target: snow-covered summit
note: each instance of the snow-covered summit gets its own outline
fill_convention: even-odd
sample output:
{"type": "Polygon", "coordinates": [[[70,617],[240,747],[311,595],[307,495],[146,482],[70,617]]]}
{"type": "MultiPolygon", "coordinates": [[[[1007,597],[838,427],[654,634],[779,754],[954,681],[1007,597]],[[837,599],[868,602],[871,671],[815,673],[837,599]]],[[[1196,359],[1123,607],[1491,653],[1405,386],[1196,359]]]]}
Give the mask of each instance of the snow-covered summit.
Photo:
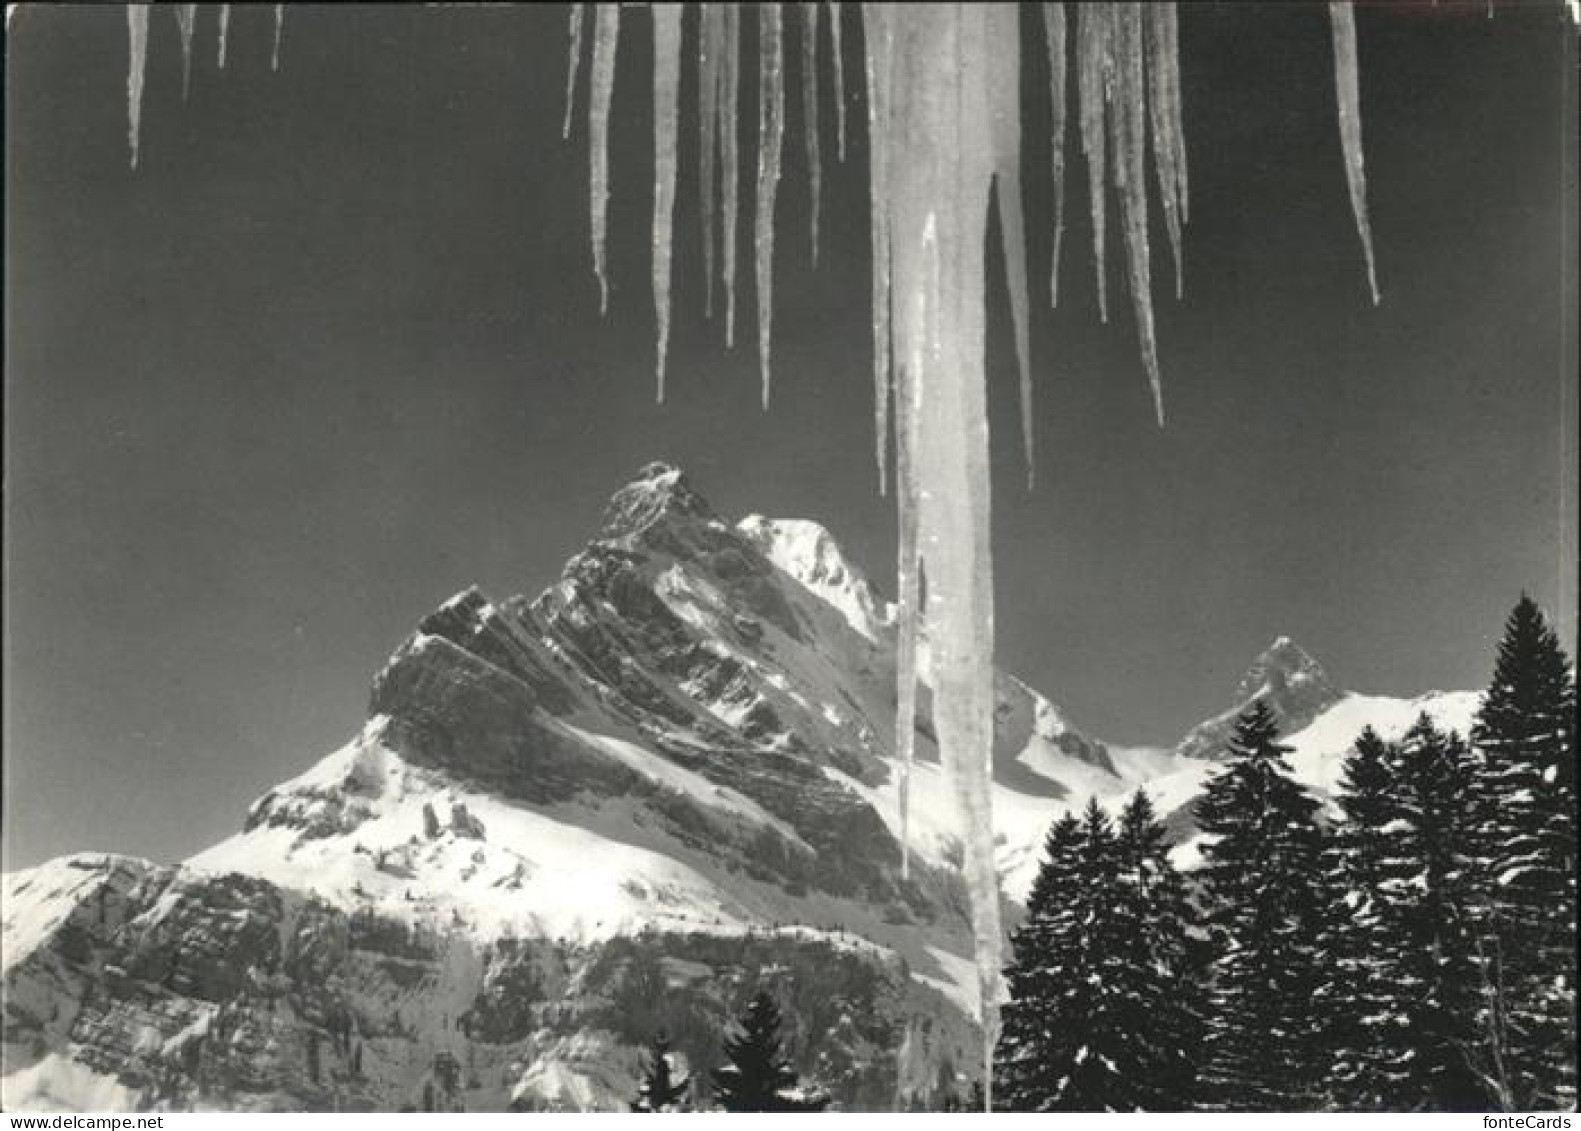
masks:
{"type": "Polygon", "coordinates": [[[618,490],[606,508],[599,537],[610,539],[625,538],[639,535],[660,520],[708,520],[716,517],[707,502],[695,491],[681,469],[669,463],[657,461],[642,467],[634,479],[618,490]]]}
{"type": "Polygon", "coordinates": [[[1261,703],[1271,711],[1285,733],[1289,734],[1306,726],[1322,712],[1339,701],[1343,694],[1331,681],[1322,666],[1304,649],[1288,637],[1281,635],[1256,657],[1237,685],[1231,708],[1195,726],[1176,747],[1176,754],[1191,758],[1216,758],[1222,755],[1237,717],[1255,703],[1261,703]]]}
{"type": "Polygon", "coordinates": [[[1288,709],[1296,708],[1298,704],[1325,704],[1334,701],[1339,694],[1323,668],[1306,650],[1286,636],[1279,636],[1253,662],[1237,687],[1236,696],[1238,700],[1247,701],[1259,696],[1276,699],[1288,709]]]}
{"type": "Polygon", "coordinates": [[[827,529],[814,521],[798,519],[770,519],[753,513],[740,521],[736,528],[776,566],[807,589],[843,613],[853,628],[870,640],[877,641],[885,630],[893,627],[894,609],[880,597],[865,573],[850,560],[827,529]]]}

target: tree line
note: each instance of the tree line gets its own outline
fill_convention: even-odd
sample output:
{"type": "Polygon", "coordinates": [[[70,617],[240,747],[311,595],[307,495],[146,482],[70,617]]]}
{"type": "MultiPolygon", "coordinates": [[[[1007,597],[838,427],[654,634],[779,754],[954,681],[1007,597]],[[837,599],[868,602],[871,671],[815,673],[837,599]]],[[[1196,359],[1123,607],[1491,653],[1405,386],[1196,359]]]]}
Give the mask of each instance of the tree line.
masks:
{"type": "Polygon", "coordinates": [[[1489,686],[1468,737],[1441,730],[1424,713],[1398,742],[1365,729],[1346,756],[1332,820],[1309,790],[1294,778],[1272,714],[1259,702],[1239,718],[1226,760],[1194,807],[1204,863],[1186,875],[1171,864],[1161,822],[1140,790],[1113,819],[1096,803],[1053,824],[1006,973],[1009,993],[995,1059],[994,1106],[1005,1110],[1457,1111],[1568,1108],[1575,1106],[1575,682],[1568,658],[1535,604],[1524,596],[1508,619],[1489,686]]]}

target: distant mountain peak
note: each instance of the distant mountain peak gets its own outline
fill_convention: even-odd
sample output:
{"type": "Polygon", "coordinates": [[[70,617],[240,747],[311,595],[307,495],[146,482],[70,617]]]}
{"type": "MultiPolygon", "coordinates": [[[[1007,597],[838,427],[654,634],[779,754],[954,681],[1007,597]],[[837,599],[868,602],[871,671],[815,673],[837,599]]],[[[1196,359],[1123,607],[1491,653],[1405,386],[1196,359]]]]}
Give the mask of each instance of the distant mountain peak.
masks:
{"type": "Polygon", "coordinates": [[[661,461],[656,461],[643,466],[636,478],[615,492],[606,508],[599,536],[604,539],[617,539],[641,534],[662,520],[717,520],[717,516],[705,499],[693,489],[685,473],[677,466],[661,461]]]}
{"type": "Polygon", "coordinates": [[[1344,693],[1334,685],[1322,665],[1289,636],[1279,635],[1252,663],[1237,685],[1232,706],[1227,711],[1196,725],[1175,748],[1179,755],[1195,758],[1217,758],[1223,754],[1238,717],[1253,704],[1261,703],[1273,713],[1283,733],[1287,735],[1307,725],[1319,714],[1341,699],[1344,693]]]}
{"type": "Polygon", "coordinates": [[[1332,697],[1338,694],[1322,666],[1304,649],[1289,637],[1280,635],[1253,662],[1236,688],[1236,701],[1249,701],[1265,688],[1274,697],[1284,697],[1293,692],[1320,697],[1332,697]]]}

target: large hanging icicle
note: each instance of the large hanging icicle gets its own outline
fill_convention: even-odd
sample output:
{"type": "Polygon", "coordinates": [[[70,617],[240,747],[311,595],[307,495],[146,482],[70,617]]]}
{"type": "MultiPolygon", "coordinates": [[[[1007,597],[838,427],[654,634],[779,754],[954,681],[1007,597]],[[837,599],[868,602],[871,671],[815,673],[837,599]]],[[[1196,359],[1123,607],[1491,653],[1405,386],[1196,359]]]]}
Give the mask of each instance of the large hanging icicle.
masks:
{"type": "Polygon", "coordinates": [[[601,313],[607,313],[609,289],[606,268],[606,231],[608,195],[608,147],[609,117],[614,83],[619,31],[620,10],[617,4],[609,3],[595,6],[593,54],[590,73],[589,120],[590,196],[590,228],[595,274],[599,283],[601,313]]]}
{"type": "Polygon", "coordinates": [[[190,91],[193,40],[197,11],[197,3],[182,3],[174,5],[173,9],[178,28],[182,55],[182,86],[183,102],[188,99],[190,91]]]}
{"type": "MultiPolygon", "coordinates": [[[[894,38],[893,25],[883,5],[863,5],[866,40],[865,68],[868,91],[870,214],[871,292],[874,363],[875,451],[880,495],[886,493],[891,394],[890,259],[888,239],[889,190],[887,174],[891,59],[894,38]]],[[[907,813],[903,788],[901,814],[904,836],[907,813]]],[[[903,775],[908,772],[903,758],[903,775]]],[[[897,727],[909,729],[903,721],[897,727]]]]}
{"type": "Polygon", "coordinates": [[[1078,9],[1077,47],[1079,122],[1083,153],[1087,163],[1094,260],[1100,321],[1107,323],[1105,180],[1106,176],[1105,127],[1109,61],[1109,42],[1112,19],[1111,4],[1082,4],[1078,9]]]}
{"type": "Polygon", "coordinates": [[[1147,63],[1148,104],[1153,142],[1154,166],[1173,260],[1176,299],[1183,296],[1182,232],[1184,217],[1184,150],[1178,108],[1173,102],[1179,93],[1177,14],[1174,2],[1156,2],[1146,6],[1144,13],[1144,34],[1147,63]]]}
{"type": "Polygon", "coordinates": [[[1051,162],[1054,211],[1050,276],[1050,305],[1058,305],[1058,273],[1065,226],[1065,142],[1067,111],[1066,96],[1068,82],[1066,62],[1066,23],[1065,4],[1057,2],[1043,3],[1046,44],[1050,77],[1051,109],[1051,162]]]}
{"type": "Polygon", "coordinates": [[[801,34],[801,102],[810,204],[810,232],[812,259],[815,266],[818,259],[821,192],[821,164],[818,117],[817,35],[820,0],[804,0],[799,6],[802,15],[801,34]]]}
{"type": "Polygon", "coordinates": [[[217,40],[217,65],[219,69],[225,70],[227,61],[227,47],[231,5],[227,3],[219,5],[217,40]]]}
{"type": "Polygon", "coordinates": [[[1340,138],[1344,157],[1348,190],[1357,230],[1363,249],[1370,292],[1374,306],[1380,301],[1366,199],[1366,183],[1361,128],[1357,45],[1352,4],[1347,0],[1331,0],[1329,7],[1333,42],[1337,104],[1340,138]]]}
{"type": "Polygon", "coordinates": [[[1142,3],[1116,3],[1110,30],[1112,57],[1112,103],[1109,109],[1109,147],[1120,205],[1121,223],[1127,260],[1127,274],[1144,366],[1148,375],[1158,425],[1165,423],[1153,320],[1145,165],[1147,141],[1147,124],[1142,3]]]}
{"type": "Polygon", "coordinates": [[[570,7],[568,26],[568,60],[565,97],[564,115],[562,125],[562,138],[569,138],[575,99],[575,90],[582,50],[582,31],[585,12],[584,3],[572,3],[570,7]]]}
{"type": "Polygon", "coordinates": [[[271,58],[271,71],[278,71],[279,67],[285,14],[285,3],[276,3],[274,7],[274,21],[273,40],[271,58]]]}
{"type": "Polygon", "coordinates": [[[128,108],[128,137],[130,166],[134,169],[138,166],[140,157],[141,110],[146,69],[148,38],[148,6],[143,4],[129,4],[126,8],[128,31],[128,76],[127,80],[128,108]]]}
{"type": "Polygon", "coordinates": [[[754,231],[755,272],[758,314],[759,350],[763,409],[768,410],[771,393],[772,321],[773,306],[774,213],[781,168],[781,155],[784,128],[783,25],[780,5],[772,2],[759,5],[759,98],[758,167],[754,231]]]}
{"type": "Polygon", "coordinates": [[[837,155],[840,162],[844,163],[846,147],[846,118],[844,68],[842,34],[842,7],[839,0],[828,0],[831,35],[831,46],[836,109],[837,135],[837,155]]]}
{"type": "Polygon", "coordinates": [[[987,113],[992,136],[994,181],[999,212],[1002,250],[1013,317],[1018,363],[1022,435],[1028,488],[1035,487],[1035,449],[1030,348],[1028,280],[1020,163],[1021,144],[1019,92],[1020,58],[1019,11],[1014,4],[994,4],[984,10],[987,57],[996,61],[988,70],[987,113]]]}
{"type": "Polygon", "coordinates": [[[652,282],[657,325],[656,398],[660,404],[664,400],[666,362],[669,338],[672,237],[677,159],[680,72],[682,40],[681,6],[673,4],[653,4],[652,8],[654,64],[653,79],[655,184],[654,193],[652,282]]]}
{"type": "Polygon", "coordinates": [[[704,3],[699,6],[699,43],[697,97],[699,129],[699,213],[701,221],[705,282],[705,315],[712,318],[715,260],[716,203],[718,198],[716,171],[718,141],[720,58],[723,48],[725,14],[721,3],[704,3]]]}
{"type": "Polygon", "coordinates": [[[723,269],[726,292],[726,348],[733,347],[735,322],[737,263],[737,238],[739,218],[739,145],[740,15],[741,9],[734,4],[724,4],[724,40],[719,73],[719,126],[722,142],[720,151],[723,206],[723,269]]]}
{"type": "MultiPolygon", "coordinates": [[[[1001,155],[991,116],[993,26],[1016,15],[1008,5],[901,5],[881,18],[894,20],[887,124],[884,129],[896,363],[905,375],[896,383],[902,543],[903,586],[916,592],[926,574],[925,618],[935,726],[945,771],[957,804],[973,929],[985,1085],[991,1078],[1001,946],[990,798],[993,621],[988,529],[988,443],[984,373],[984,237],[988,200],[1001,155]],[[914,522],[918,560],[908,562],[909,523],[914,522]]],[[[908,602],[902,633],[916,632],[917,604],[908,602]]],[[[903,707],[897,742],[904,745],[909,724],[903,707]]]]}

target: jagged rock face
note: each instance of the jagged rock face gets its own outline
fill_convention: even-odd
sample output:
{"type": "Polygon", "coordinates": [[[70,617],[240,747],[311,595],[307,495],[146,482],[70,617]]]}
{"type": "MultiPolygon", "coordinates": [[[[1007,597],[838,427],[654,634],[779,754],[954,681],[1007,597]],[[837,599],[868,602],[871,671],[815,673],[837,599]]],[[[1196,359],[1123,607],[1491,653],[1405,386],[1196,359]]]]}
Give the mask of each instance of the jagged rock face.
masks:
{"type": "Polygon", "coordinates": [[[1334,686],[1321,666],[1299,646],[1286,637],[1280,637],[1253,662],[1237,686],[1234,703],[1230,710],[1196,725],[1175,748],[1178,755],[1191,758],[1214,759],[1223,756],[1238,716],[1254,704],[1261,703],[1268,707],[1279,722],[1282,733],[1291,734],[1310,724],[1317,716],[1338,702],[1344,694],[1334,686]]]}

